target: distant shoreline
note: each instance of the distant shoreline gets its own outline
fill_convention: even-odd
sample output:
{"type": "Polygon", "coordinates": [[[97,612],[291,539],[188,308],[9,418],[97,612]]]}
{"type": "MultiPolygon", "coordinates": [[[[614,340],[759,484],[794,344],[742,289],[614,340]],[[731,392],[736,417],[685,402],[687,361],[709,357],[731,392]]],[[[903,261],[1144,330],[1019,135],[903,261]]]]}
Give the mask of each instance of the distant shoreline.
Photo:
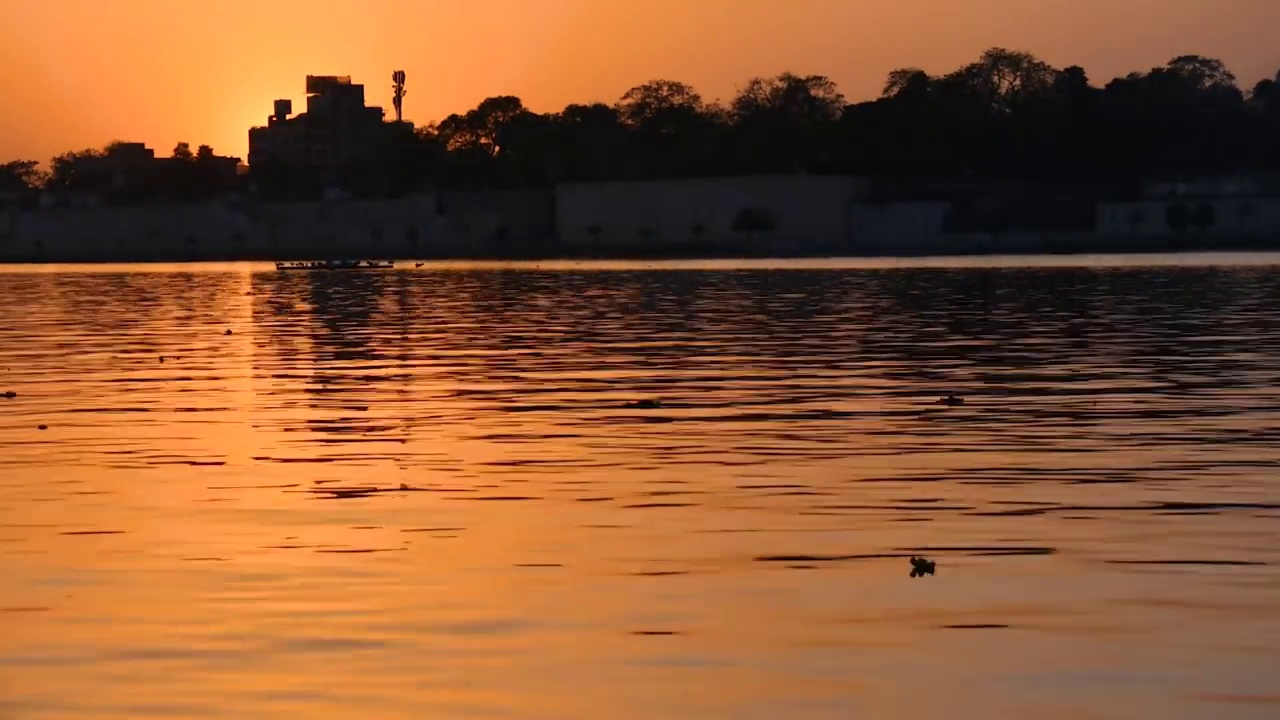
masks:
{"type": "Polygon", "coordinates": [[[1100,241],[1095,246],[1059,251],[1031,252],[979,252],[898,254],[876,253],[813,253],[739,252],[657,253],[617,252],[612,253],[562,252],[526,254],[506,253],[435,254],[427,253],[412,257],[370,255],[365,257],[310,255],[271,256],[259,255],[235,255],[188,257],[173,256],[140,258],[88,256],[59,258],[55,260],[35,258],[10,258],[0,262],[1,266],[212,264],[217,263],[269,263],[298,261],[393,260],[396,268],[373,269],[313,270],[309,272],[383,272],[411,268],[414,263],[469,263],[657,262],[792,261],[876,261],[893,260],[914,261],[1006,258],[1064,258],[1079,257],[1259,255],[1280,254],[1280,242],[1270,245],[1244,243],[1191,246],[1154,246],[1143,248],[1105,248],[1100,241]]]}

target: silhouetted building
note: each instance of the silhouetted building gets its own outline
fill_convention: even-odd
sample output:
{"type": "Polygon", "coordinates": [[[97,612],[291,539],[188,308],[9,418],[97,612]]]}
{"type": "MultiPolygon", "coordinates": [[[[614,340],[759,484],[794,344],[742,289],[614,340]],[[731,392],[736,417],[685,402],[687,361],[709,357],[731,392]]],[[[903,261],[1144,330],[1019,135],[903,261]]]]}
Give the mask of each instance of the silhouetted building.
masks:
{"type": "Polygon", "coordinates": [[[145,185],[149,185],[156,168],[156,159],[155,152],[143,143],[121,142],[109,146],[103,155],[92,158],[86,158],[84,162],[90,171],[109,179],[110,187],[115,190],[137,189],[145,185]]]}
{"type": "MultiPolygon", "coordinates": [[[[155,151],[140,142],[119,142],[108,145],[102,152],[74,153],[55,160],[55,176],[61,172],[68,181],[52,188],[59,195],[90,195],[111,204],[129,204],[162,201],[208,199],[234,191],[239,187],[238,169],[240,158],[215,155],[208,146],[202,146],[198,155],[157,157],[155,151]]],[[[63,202],[72,202],[68,197],[63,202]]]]}
{"type": "Polygon", "coordinates": [[[381,166],[390,135],[382,107],[365,106],[364,86],[352,83],[348,76],[310,76],[306,78],[306,112],[291,118],[292,102],[278,99],[266,126],[251,128],[249,132],[249,165],[257,180],[274,184],[305,180],[318,181],[322,187],[340,188],[363,193],[376,193],[385,182],[381,166]]]}

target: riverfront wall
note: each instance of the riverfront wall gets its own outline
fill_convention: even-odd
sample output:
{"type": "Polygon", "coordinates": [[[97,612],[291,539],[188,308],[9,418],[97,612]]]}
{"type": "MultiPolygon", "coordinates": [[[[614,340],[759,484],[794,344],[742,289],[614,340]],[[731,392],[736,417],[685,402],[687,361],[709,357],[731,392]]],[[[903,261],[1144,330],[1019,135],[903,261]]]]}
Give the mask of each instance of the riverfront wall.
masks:
{"type": "Polygon", "coordinates": [[[0,262],[100,262],[140,260],[298,259],[332,257],[449,257],[476,254],[503,238],[525,239],[536,233],[546,234],[553,223],[548,190],[465,199],[429,194],[393,200],[273,203],[223,201],[195,204],[124,207],[84,206],[0,211],[0,262]],[[529,208],[543,207],[540,217],[529,208]]]}
{"type": "Polygon", "coordinates": [[[1125,252],[1187,248],[1206,249],[1280,245],[1280,198],[1262,195],[1150,198],[1085,204],[1095,215],[1069,227],[985,226],[949,199],[875,199],[867,179],[800,175],[617,183],[565,184],[552,188],[422,194],[398,199],[267,203],[233,199],[197,204],[136,207],[66,206],[23,210],[0,206],[0,262],[102,262],[252,259],[632,256],[753,255],[934,255],[988,253],[1125,252]]]}
{"type": "Polygon", "coordinates": [[[568,249],[609,254],[675,252],[681,248],[696,247],[715,252],[767,251],[841,254],[849,249],[849,205],[867,192],[869,181],[859,178],[798,175],[695,179],[664,181],[560,184],[556,189],[556,216],[559,241],[568,249]]]}

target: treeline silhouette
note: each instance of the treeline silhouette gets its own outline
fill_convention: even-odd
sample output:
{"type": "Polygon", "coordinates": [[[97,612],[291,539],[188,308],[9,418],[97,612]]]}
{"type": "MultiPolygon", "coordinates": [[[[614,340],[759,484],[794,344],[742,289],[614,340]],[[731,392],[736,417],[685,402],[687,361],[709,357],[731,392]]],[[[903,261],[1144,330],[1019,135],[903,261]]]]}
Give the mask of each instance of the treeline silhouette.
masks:
{"type": "MultiPolygon", "coordinates": [[[[1176,57],[1166,65],[1094,85],[1081,67],[1055,68],[1028,53],[995,48],[955,71],[938,77],[912,67],[891,71],[879,99],[850,104],[828,77],[787,74],[750,80],[728,104],[708,103],[689,84],[659,79],[630,89],[614,104],[573,104],[551,115],[531,112],[517,96],[490,97],[471,110],[415,131],[397,133],[385,157],[373,160],[385,179],[376,192],[394,195],[424,189],[531,186],[564,181],[595,181],[779,173],[852,174],[905,182],[960,179],[1068,183],[1125,183],[1147,178],[1187,178],[1280,171],[1280,73],[1244,91],[1222,61],[1194,55],[1176,57]]],[[[55,159],[47,177],[40,177],[33,163],[9,163],[0,182],[14,187],[81,188],[68,155],[55,159]]],[[[312,194],[305,173],[255,173],[248,176],[271,195],[312,194]]]]}
{"type": "Polygon", "coordinates": [[[192,201],[206,199],[245,189],[245,179],[238,175],[235,158],[218,157],[209,145],[200,145],[194,153],[187,142],[178,142],[169,158],[147,158],[141,162],[134,149],[138,145],[114,141],[103,148],[67,152],[53,158],[48,170],[42,170],[36,161],[27,160],[13,161],[0,165],[0,193],[15,194],[28,202],[35,191],[44,190],[60,193],[95,193],[111,204],[125,204],[160,201],[192,201]]]}

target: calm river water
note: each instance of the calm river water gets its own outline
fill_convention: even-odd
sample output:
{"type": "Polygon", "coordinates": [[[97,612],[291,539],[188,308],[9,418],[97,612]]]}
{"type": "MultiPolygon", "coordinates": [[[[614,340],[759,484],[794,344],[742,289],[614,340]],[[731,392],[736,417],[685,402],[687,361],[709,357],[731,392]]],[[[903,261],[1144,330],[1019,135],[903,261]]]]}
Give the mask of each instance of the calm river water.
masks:
{"type": "Polygon", "coordinates": [[[256,265],[0,269],[0,394],[0,470],[0,716],[6,720],[117,718],[387,719],[1276,718],[1280,703],[1280,256],[892,262],[444,265],[371,272],[279,272],[256,265]],[[936,577],[908,578],[910,554],[937,561],[936,577]],[[934,403],[947,392],[967,398],[959,408],[934,403]],[[657,398],[659,408],[625,408],[625,403],[657,398]]]}

